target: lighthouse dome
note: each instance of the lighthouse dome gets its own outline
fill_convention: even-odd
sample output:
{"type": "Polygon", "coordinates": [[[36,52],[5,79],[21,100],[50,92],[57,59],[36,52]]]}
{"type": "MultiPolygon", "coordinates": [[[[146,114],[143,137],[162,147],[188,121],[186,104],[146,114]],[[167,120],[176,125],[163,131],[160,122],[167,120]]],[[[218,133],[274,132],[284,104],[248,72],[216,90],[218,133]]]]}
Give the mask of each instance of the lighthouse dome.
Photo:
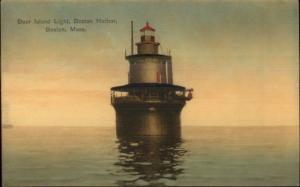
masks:
{"type": "Polygon", "coordinates": [[[148,31],[152,31],[155,32],[155,29],[149,25],[149,22],[146,22],[146,25],[142,28],[139,30],[142,32],[148,31]]]}

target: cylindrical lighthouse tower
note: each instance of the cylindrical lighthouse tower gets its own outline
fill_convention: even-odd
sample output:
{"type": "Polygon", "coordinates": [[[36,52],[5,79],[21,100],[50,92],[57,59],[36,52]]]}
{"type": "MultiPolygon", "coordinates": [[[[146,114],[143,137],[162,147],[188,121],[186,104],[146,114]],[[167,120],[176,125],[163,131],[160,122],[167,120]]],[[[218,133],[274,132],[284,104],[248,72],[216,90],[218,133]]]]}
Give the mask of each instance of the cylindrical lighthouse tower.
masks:
{"type": "Polygon", "coordinates": [[[155,29],[150,26],[148,21],[145,26],[140,29],[141,34],[140,41],[136,43],[137,49],[137,53],[133,55],[133,45],[132,48],[132,54],[127,56],[126,57],[130,65],[128,77],[128,84],[111,88],[111,102],[116,111],[117,135],[176,135],[180,134],[180,113],[187,100],[191,100],[191,94],[186,98],[186,88],[184,87],[173,84],[172,59],[170,55],[159,54],[158,46],[161,44],[155,41],[155,29]]]}
{"type": "Polygon", "coordinates": [[[158,49],[159,43],[155,41],[155,37],[154,34],[155,30],[150,26],[148,21],[145,26],[140,30],[141,34],[140,42],[136,43],[137,47],[137,55],[131,55],[126,58],[129,60],[130,65],[129,78],[129,83],[160,83],[171,84],[173,83],[172,72],[172,65],[171,56],[163,55],[158,54],[158,49]]]}

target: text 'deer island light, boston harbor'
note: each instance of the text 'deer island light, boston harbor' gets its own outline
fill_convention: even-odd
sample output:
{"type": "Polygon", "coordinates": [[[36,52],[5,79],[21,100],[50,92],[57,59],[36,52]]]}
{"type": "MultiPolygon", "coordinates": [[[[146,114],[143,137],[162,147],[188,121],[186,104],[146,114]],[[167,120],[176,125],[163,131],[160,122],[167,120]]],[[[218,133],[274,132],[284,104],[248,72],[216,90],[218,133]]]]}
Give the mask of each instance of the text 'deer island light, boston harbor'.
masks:
{"type": "Polygon", "coordinates": [[[180,136],[181,132],[180,121],[180,114],[187,101],[192,99],[192,89],[186,89],[185,87],[173,84],[172,59],[170,52],[168,55],[159,53],[159,47],[160,43],[155,40],[155,29],[147,22],[145,26],[140,29],[140,41],[136,43],[137,49],[137,53],[134,52],[133,39],[133,22],[131,22],[131,54],[124,56],[129,63],[128,84],[111,88],[111,103],[116,112],[117,137],[132,136],[180,136]]]}

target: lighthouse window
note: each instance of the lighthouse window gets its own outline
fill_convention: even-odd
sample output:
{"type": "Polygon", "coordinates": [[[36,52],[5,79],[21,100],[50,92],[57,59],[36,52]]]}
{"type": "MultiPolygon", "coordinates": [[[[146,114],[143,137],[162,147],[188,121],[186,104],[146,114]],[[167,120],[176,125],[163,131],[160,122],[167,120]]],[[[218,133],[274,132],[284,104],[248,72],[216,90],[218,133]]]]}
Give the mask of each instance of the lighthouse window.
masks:
{"type": "Polygon", "coordinates": [[[154,36],[154,32],[149,30],[145,30],[147,31],[144,31],[144,35],[150,36],[154,36]]]}
{"type": "Polygon", "coordinates": [[[174,93],[178,96],[182,96],[183,94],[183,92],[181,91],[177,91],[174,93]]]}
{"type": "Polygon", "coordinates": [[[154,42],[154,36],[151,36],[151,41],[154,42]]]}

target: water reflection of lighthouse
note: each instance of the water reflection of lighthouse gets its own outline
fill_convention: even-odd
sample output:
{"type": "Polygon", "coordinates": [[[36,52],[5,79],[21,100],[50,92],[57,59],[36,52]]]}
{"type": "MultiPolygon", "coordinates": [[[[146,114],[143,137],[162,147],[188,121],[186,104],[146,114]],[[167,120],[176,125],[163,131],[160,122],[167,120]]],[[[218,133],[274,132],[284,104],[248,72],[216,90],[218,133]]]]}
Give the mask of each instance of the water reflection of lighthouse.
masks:
{"type": "Polygon", "coordinates": [[[114,165],[119,167],[119,170],[115,173],[121,176],[125,176],[120,178],[115,183],[120,186],[132,186],[147,185],[154,186],[175,185],[178,177],[185,172],[183,165],[183,158],[186,152],[187,152],[182,145],[182,141],[180,137],[156,136],[147,136],[139,137],[133,136],[135,137],[125,137],[119,138],[119,144],[118,148],[120,153],[117,161],[114,165]]]}
{"type": "MultiPolygon", "coordinates": [[[[180,113],[186,102],[192,98],[191,91],[186,89],[184,87],[173,84],[172,60],[171,55],[159,54],[158,48],[160,43],[156,42],[154,34],[155,30],[148,23],[140,30],[141,34],[140,40],[137,44],[137,54],[134,54],[133,41],[133,34],[131,36],[131,54],[125,57],[130,63],[130,68],[128,77],[129,81],[128,85],[118,86],[111,88],[111,102],[116,111],[117,134],[118,136],[137,135],[172,135],[180,136],[180,113]],[[187,91],[190,93],[186,96],[187,91]]],[[[133,27],[131,23],[131,29],[133,33],[133,27]]]]}

